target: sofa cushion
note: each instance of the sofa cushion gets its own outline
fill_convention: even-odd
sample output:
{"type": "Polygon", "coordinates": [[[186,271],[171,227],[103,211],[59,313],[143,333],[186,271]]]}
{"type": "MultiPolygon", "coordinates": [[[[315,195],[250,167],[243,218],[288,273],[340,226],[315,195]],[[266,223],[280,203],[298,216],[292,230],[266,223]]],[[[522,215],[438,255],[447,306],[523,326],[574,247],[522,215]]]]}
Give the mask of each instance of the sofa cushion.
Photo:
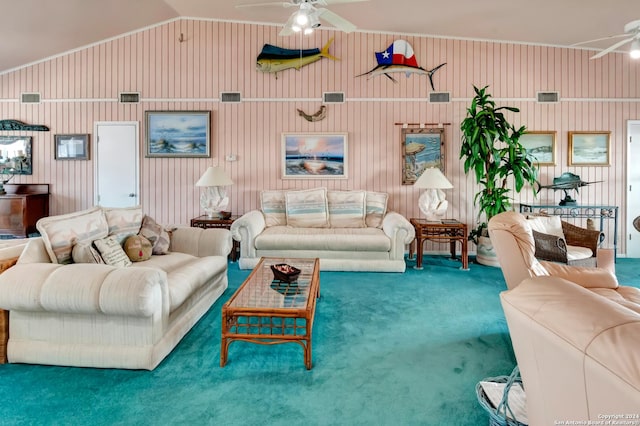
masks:
{"type": "Polygon", "coordinates": [[[141,226],[139,234],[151,242],[152,246],[152,254],[160,255],[168,253],[170,242],[170,237],[168,233],[161,225],[157,224],[155,220],[149,216],[145,215],[141,226]]]}
{"type": "Polygon", "coordinates": [[[365,218],[365,201],[366,195],[365,191],[328,191],[327,196],[329,215],[329,220],[331,228],[357,228],[366,227],[365,218]]]}
{"type": "Polygon", "coordinates": [[[106,237],[108,235],[109,229],[104,213],[100,207],[95,207],[90,209],[63,215],[42,218],[37,222],[36,227],[42,236],[45,247],[53,263],[65,264],[72,263],[72,250],[74,245],[78,243],[89,242],[106,237]]]}
{"type": "Polygon", "coordinates": [[[384,216],[385,216],[387,209],[388,194],[376,192],[368,191],[366,193],[366,211],[365,224],[369,227],[381,228],[384,216]]]}
{"type": "Polygon", "coordinates": [[[255,248],[259,250],[311,250],[360,251],[364,252],[373,251],[381,251],[385,252],[391,250],[391,241],[382,230],[375,228],[301,228],[284,226],[266,228],[255,240],[255,248]]]}
{"type": "Polygon", "coordinates": [[[143,214],[141,206],[134,206],[136,207],[118,208],[103,208],[104,213],[109,227],[109,235],[115,236],[117,241],[122,245],[128,236],[138,234],[143,220],[143,214]]]}
{"type": "Polygon", "coordinates": [[[110,236],[97,240],[94,241],[95,248],[99,251],[100,255],[106,264],[111,266],[122,267],[130,266],[132,262],[127,256],[122,247],[114,236],[110,236]]]}
{"type": "Polygon", "coordinates": [[[316,189],[293,191],[285,191],[287,225],[295,227],[318,228],[329,227],[328,215],[327,192],[326,188],[316,188],[316,189]]]}
{"type": "Polygon", "coordinates": [[[140,235],[130,235],[125,241],[123,248],[129,259],[133,262],[137,262],[147,260],[151,257],[152,253],[152,245],[150,241],[144,237],[140,235]]]}
{"type": "Polygon", "coordinates": [[[287,224],[285,195],[284,191],[274,190],[267,191],[262,191],[260,196],[261,200],[261,210],[264,216],[266,225],[267,227],[272,226],[285,225],[287,224]]]}

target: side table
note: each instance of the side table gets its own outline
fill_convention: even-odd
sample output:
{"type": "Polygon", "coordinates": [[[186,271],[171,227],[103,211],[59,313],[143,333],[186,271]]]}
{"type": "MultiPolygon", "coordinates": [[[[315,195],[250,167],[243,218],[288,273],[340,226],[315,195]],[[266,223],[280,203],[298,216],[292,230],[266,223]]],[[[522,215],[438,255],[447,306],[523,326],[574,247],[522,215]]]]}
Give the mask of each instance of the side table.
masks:
{"type": "MultiPolygon", "coordinates": [[[[234,221],[240,217],[238,216],[231,216],[227,219],[219,218],[211,218],[206,215],[203,215],[198,217],[191,219],[190,224],[191,227],[196,227],[205,229],[212,228],[220,228],[229,229],[234,221]]],[[[236,262],[238,258],[238,254],[240,249],[240,244],[237,240],[233,240],[233,245],[231,253],[230,252],[229,257],[232,262],[236,262]]]]}
{"type": "MultiPolygon", "coordinates": [[[[467,225],[456,220],[452,219],[444,219],[440,221],[430,221],[425,219],[411,218],[410,223],[414,226],[416,235],[415,239],[417,250],[417,257],[415,269],[422,269],[423,245],[427,240],[437,242],[446,242],[450,243],[451,258],[456,260],[456,242],[461,242],[461,252],[462,270],[468,270],[468,248],[467,225]]],[[[411,245],[410,256],[412,256],[412,251],[413,245],[411,245]]]]}

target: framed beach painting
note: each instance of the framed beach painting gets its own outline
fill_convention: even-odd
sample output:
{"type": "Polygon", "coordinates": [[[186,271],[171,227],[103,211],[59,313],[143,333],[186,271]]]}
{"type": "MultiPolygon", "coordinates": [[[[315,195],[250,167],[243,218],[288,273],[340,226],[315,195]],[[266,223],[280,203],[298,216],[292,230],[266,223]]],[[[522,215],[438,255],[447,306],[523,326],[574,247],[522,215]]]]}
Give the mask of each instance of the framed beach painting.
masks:
{"type": "Polygon", "coordinates": [[[196,157],[210,157],[210,131],[211,111],[145,111],[146,133],[146,157],[171,157],[175,158],[196,157]]]}
{"type": "Polygon", "coordinates": [[[519,140],[533,160],[538,165],[542,166],[555,165],[556,161],[555,157],[556,133],[555,131],[527,131],[519,140]]]}
{"type": "Polygon", "coordinates": [[[33,173],[32,156],[32,136],[0,136],[0,170],[8,169],[13,174],[31,175],[33,173]]]}
{"type": "Polygon", "coordinates": [[[437,167],[444,172],[444,128],[401,128],[401,134],[402,154],[403,158],[402,185],[412,185],[422,174],[425,169],[430,168],[437,167]]]}
{"type": "Polygon", "coordinates": [[[54,142],[55,146],[54,153],[54,158],[57,160],[89,160],[89,134],[66,134],[64,135],[54,135],[54,142]]]}
{"type": "Polygon", "coordinates": [[[569,166],[610,166],[610,136],[611,132],[607,131],[574,131],[569,133],[569,153],[568,160],[569,166]]]}
{"type": "Polygon", "coordinates": [[[348,133],[282,133],[282,178],[289,179],[347,179],[348,154],[348,133]]]}

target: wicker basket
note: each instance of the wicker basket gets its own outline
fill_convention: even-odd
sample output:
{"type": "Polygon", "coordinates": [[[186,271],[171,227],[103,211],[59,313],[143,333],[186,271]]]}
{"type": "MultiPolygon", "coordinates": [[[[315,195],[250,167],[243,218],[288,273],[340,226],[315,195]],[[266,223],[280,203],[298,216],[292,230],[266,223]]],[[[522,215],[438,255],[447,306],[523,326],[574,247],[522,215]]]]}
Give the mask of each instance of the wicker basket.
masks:
{"type": "Polygon", "coordinates": [[[515,420],[515,416],[508,404],[508,395],[512,385],[516,383],[522,384],[518,366],[517,365],[509,376],[504,376],[492,377],[484,379],[485,382],[506,383],[503,396],[498,406],[495,408],[488,398],[479,382],[476,386],[476,390],[477,398],[480,404],[490,415],[489,426],[527,426],[526,424],[515,420]]]}

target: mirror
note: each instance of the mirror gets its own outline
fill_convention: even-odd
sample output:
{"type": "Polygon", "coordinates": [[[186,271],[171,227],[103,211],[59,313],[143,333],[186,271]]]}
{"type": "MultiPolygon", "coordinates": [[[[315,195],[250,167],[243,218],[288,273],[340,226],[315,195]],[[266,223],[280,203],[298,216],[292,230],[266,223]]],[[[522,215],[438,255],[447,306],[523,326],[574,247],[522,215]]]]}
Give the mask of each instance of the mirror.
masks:
{"type": "Polygon", "coordinates": [[[32,136],[0,136],[0,172],[15,174],[32,175],[32,136]]]}

